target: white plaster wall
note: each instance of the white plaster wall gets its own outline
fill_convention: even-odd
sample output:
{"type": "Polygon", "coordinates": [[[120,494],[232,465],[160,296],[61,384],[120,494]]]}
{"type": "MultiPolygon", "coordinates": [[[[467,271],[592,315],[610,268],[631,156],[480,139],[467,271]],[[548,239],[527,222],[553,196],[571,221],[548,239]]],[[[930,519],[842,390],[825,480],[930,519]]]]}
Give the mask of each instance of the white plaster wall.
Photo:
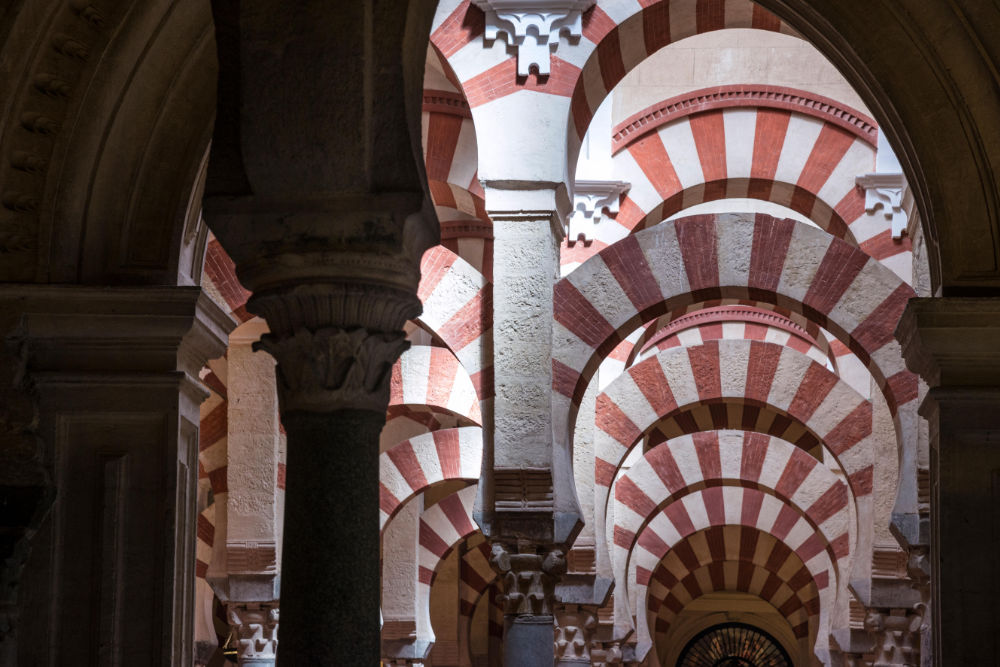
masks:
{"type": "Polygon", "coordinates": [[[741,83],[753,83],[798,88],[835,99],[869,115],[867,108],[852,87],[817,49],[801,39],[783,34],[747,29],[731,29],[697,35],[667,46],[651,56],[628,74],[614,90],[613,124],[617,124],[629,116],[665,99],[701,88],[741,83]]]}
{"type": "Polygon", "coordinates": [[[415,622],[416,589],[418,562],[417,554],[420,512],[423,506],[423,498],[421,494],[405,504],[391,522],[387,525],[382,537],[383,570],[382,575],[382,611],[384,620],[387,624],[415,622]]]}

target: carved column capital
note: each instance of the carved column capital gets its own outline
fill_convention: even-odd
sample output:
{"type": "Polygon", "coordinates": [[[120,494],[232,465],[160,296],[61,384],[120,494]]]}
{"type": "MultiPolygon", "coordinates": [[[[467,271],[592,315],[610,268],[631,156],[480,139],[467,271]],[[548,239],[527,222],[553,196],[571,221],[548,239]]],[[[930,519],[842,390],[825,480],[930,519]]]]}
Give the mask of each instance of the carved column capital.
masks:
{"type": "Polygon", "coordinates": [[[239,665],[260,663],[273,664],[276,658],[278,642],[279,607],[277,601],[270,602],[231,602],[226,606],[227,618],[232,630],[230,646],[236,649],[239,665]]]}
{"type": "Polygon", "coordinates": [[[382,412],[389,401],[389,383],[392,365],[408,347],[402,328],[405,322],[420,313],[420,303],[414,294],[393,288],[371,285],[322,284],[267,291],[251,298],[247,308],[266,319],[271,331],[254,347],[270,353],[277,361],[278,394],[282,413],[293,411],[318,412],[339,409],[355,409],[382,412]]]}
{"type": "Polygon", "coordinates": [[[517,552],[512,553],[508,550],[509,546],[495,541],[492,546],[491,566],[500,574],[500,581],[503,592],[499,599],[503,605],[505,615],[526,616],[551,616],[554,612],[554,598],[555,584],[566,570],[566,561],[564,552],[558,548],[545,551],[526,544],[517,545],[517,552]]]}

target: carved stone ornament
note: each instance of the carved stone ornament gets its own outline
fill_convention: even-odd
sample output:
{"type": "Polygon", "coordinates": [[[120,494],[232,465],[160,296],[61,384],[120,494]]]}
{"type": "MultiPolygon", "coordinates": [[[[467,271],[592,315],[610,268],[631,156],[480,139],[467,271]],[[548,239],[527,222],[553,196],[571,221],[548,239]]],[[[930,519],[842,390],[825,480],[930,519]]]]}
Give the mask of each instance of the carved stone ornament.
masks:
{"type": "Polygon", "coordinates": [[[503,606],[505,615],[530,615],[535,616],[554,615],[554,590],[557,580],[566,570],[565,554],[559,549],[553,549],[544,554],[524,553],[531,548],[522,544],[519,548],[520,553],[510,553],[504,545],[496,542],[492,545],[491,565],[499,573],[503,594],[497,598],[503,606]]]}
{"type": "Polygon", "coordinates": [[[264,603],[254,602],[235,602],[227,605],[227,618],[233,632],[231,645],[235,645],[240,664],[247,662],[268,662],[276,659],[278,644],[279,609],[277,601],[264,603]]]}
{"type": "Polygon", "coordinates": [[[624,664],[624,654],[620,642],[616,641],[610,642],[601,642],[596,645],[592,652],[593,667],[612,667],[624,664]]]}
{"type": "Polygon", "coordinates": [[[279,396],[282,412],[295,411],[323,412],[339,409],[354,409],[384,412],[389,400],[391,366],[409,346],[402,331],[395,333],[372,332],[362,328],[349,330],[329,328],[313,332],[302,328],[291,336],[281,339],[271,334],[263,336],[260,342],[254,344],[254,350],[265,350],[276,359],[279,396]]]}
{"type": "Polygon", "coordinates": [[[602,220],[606,210],[609,215],[616,215],[619,210],[620,196],[630,189],[630,184],[619,181],[604,181],[580,180],[575,183],[574,194],[574,208],[568,222],[567,238],[570,242],[595,240],[595,228],[602,220]]]}
{"type": "Polygon", "coordinates": [[[899,665],[903,666],[920,665],[921,630],[925,606],[921,603],[910,609],[881,609],[868,611],[863,627],[874,637],[874,649],[871,664],[877,666],[899,665]]]}
{"type": "Polygon", "coordinates": [[[484,40],[490,44],[502,34],[506,35],[507,43],[517,50],[517,76],[528,76],[532,65],[536,66],[538,75],[547,77],[550,73],[550,55],[557,47],[562,33],[572,40],[578,40],[582,35],[582,13],[595,4],[595,0],[472,0],[474,4],[486,13],[484,40]]]}
{"type": "Polygon", "coordinates": [[[902,201],[905,182],[902,174],[888,174],[875,173],[857,177],[855,182],[865,190],[865,208],[868,213],[874,213],[880,206],[886,219],[890,221],[892,239],[899,239],[907,228],[907,216],[902,207],[902,201]]]}
{"type": "Polygon", "coordinates": [[[558,606],[556,610],[555,645],[555,655],[557,664],[562,665],[578,664],[591,665],[591,639],[598,624],[596,606],[588,605],[567,604],[558,606]]]}

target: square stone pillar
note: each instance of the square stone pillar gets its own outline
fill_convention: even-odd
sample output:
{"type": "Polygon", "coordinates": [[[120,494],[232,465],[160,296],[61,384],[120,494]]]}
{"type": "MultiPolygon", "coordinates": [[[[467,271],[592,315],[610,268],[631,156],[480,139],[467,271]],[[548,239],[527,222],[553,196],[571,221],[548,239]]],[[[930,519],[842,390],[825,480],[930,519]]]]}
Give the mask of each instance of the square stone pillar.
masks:
{"type": "Polygon", "coordinates": [[[930,591],[934,665],[1000,665],[1000,636],[997,632],[996,600],[1000,599],[1000,569],[997,555],[1000,550],[1000,298],[949,298],[912,298],[896,330],[909,369],[920,374],[931,388],[919,411],[929,423],[931,503],[930,528],[930,591]]]}
{"type": "Polygon", "coordinates": [[[7,333],[8,343],[21,347],[28,379],[39,406],[39,435],[44,444],[43,457],[58,494],[49,515],[35,536],[21,591],[21,658],[31,657],[30,664],[185,665],[192,661],[199,405],[208,394],[196,377],[205,360],[222,355],[232,320],[197,287],[106,288],[29,286],[6,289],[2,307],[22,312],[18,328],[7,333]]]}

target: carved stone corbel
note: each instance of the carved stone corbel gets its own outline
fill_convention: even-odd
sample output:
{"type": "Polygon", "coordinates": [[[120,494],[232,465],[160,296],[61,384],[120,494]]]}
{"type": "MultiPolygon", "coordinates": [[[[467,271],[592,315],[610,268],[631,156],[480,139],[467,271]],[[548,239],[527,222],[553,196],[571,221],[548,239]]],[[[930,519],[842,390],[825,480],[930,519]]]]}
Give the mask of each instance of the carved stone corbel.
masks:
{"type": "Polygon", "coordinates": [[[273,665],[277,655],[278,641],[279,609],[277,601],[264,603],[256,602],[230,602],[226,608],[228,621],[232,629],[239,664],[273,665]]]}
{"type": "Polygon", "coordinates": [[[517,553],[510,553],[507,546],[495,541],[492,546],[491,566],[500,574],[500,581],[503,593],[500,598],[506,616],[550,616],[554,614],[554,593],[557,580],[566,570],[566,561],[564,553],[559,549],[553,549],[543,554],[532,550],[530,546],[525,544],[519,545],[517,553]]]}

